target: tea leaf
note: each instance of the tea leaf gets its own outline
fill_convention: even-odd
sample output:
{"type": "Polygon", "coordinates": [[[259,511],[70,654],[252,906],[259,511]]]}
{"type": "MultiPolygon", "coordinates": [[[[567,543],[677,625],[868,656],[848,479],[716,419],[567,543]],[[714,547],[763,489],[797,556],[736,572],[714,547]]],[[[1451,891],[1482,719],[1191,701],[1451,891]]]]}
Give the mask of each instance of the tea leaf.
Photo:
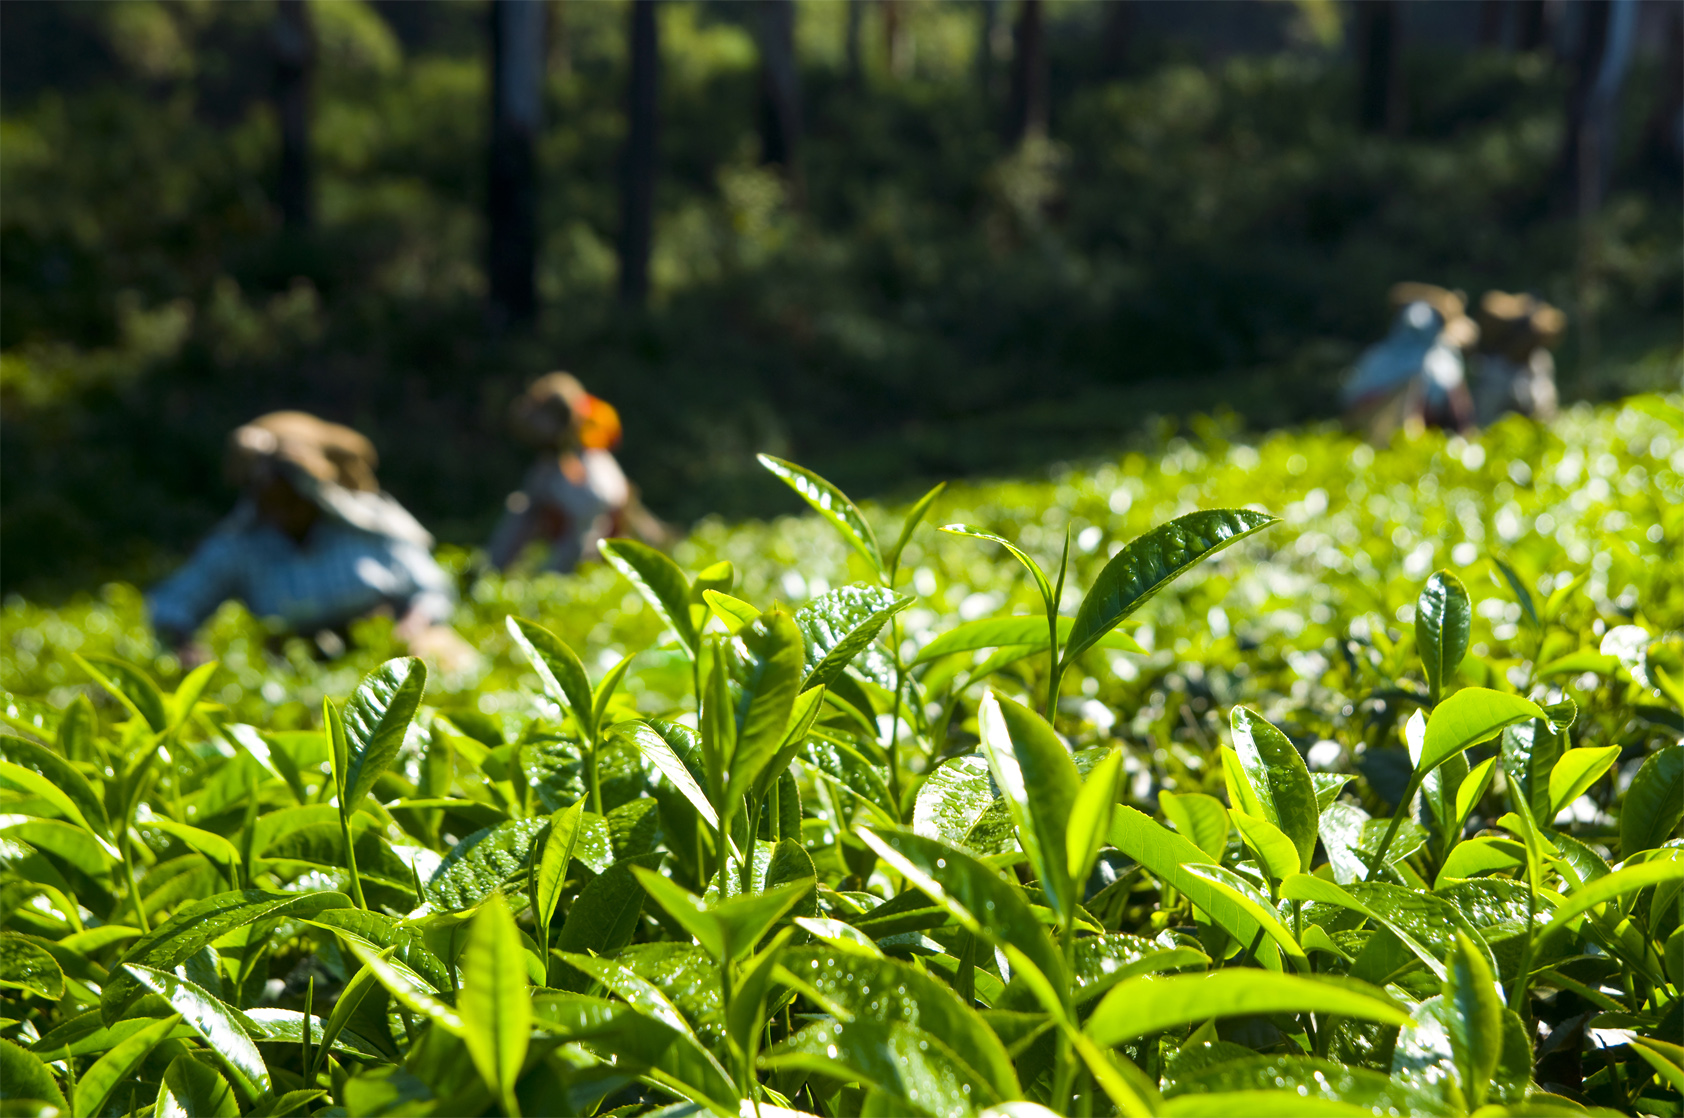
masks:
{"type": "Polygon", "coordinates": [[[1684,814],[1684,745],[1662,746],[1646,759],[1631,782],[1620,818],[1620,853],[1625,858],[1660,845],[1673,833],[1684,814]]]}
{"type": "Polygon", "coordinates": [[[1119,984],[1101,1001],[1087,1021],[1085,1031],[1101,1045],[1115,1045],[1135,1037],[1146,1036],[1207,1019],[1258,1014],[1326,1013],[1396,1025],[1408,1024],[1408,1015],[1378,990],[1370,990],[1348,980],[1338,984],[1319,979],[1248,969],[1225,969],[1197,975],[1134,978],[1119,984]]]}
{"type": "MultiPolygon", "coordinates": [[[[126,1038],[107,1052],[78,1077],[75,1085],[73,1113],[81,1115],[101,1114],[112,1093],[171,1032],[183,1018],[176,1014],[158,1020],[126,1038]]],[[[4,1070],[11,1071],[9,1060],[4,1070]]],[[[0,1042],[9,1047],[11,1042],[0,1042]]]]}
{"type": "Polygon", "coordinates": [[[254,1098],[267,1092],[271,1085],[268,1069],[235,1012],[222,1002],[194,983],[167,972],[132,963],[125,963],[124,970],[145,988],[163,996],[177,1012],[205,1041],[208,1046],[240,1077],[250,1096],[254,1098]]]}
{"type": "Polygon", "coordinates": [[[1605,747],[1569,749],[1563,752],[1551,771],[1549,780],[1550,816],[1559,812],[1585,792],[1615,763],[1621,750],[1617,744],[1605,747]]]}
{"type": "Polygon", "coordinates": [[[342,711],[349,750],[344,778],[345,797],[341,800],[341,810],[348,818],[372,789],[375,782],[396,757],[422,697],[426,681],[426,666],[420,659],[412,658],[389,660],[363,679],[342,711]]]}
{"type": "Polygon", "coordinates": [[[1021,704],[990,692],[984,696],[978,710],[979,731],[991,771],[1018,828],[1019,836],[1035,867],[1050,904],[1061,914],[1068,913],[1074,904],[1073,888],[1066,862],[1066,831],[1080,792],[1080,779],[1068,748],[1045,721],[1021,704]]]}
{"type": "Polygon", "coordinates": [[[628,539],[609,539],[600,543],[599,550],[605,560],[630,581],[677,637],[689,656],[694,660],[699,648],[698,633],[690,615],[688,603],[690,587],[683,573],[671,559],[647,545],[628,539]]]}
{"type": "Polygon", "coordinates": [[[502,1099],[505,1110],[512,1114],[519,1112],[512,1100],[514,1086],[526,1057],[531,1027],[531,1005],[525,977],[524,951],[514,921],[500,895],[494,894],[473,919],[464,955],[462,988],[459,999],[464,1041],[476,1067],[488,1086],[502,1099]]]}
{"type": "Polygon", "coordinates": [[[1061,663],[1068,665],[1173,580],[1204,559],[1277,521],[1278,517],[1241,509],[1193,512],[1160,526],[1125,545],[1104,567],[1079,606],[1061,663]]]}
{"type": "Polygon", "coordinates": [[[1415,630],[1416,642],[1428,683],[1429,702],[1436,705],[1444,682],[1451,678],[1467,653],[1472,619],[1472,604],[1465,587],[1449,570],[1441,570],[1430,577],[1416,602],[1415,630]]]}
{"type": "Polygon", "coordinates": [[[1261,818],[1272,824],[1292,840],[1299,857],[1299,868],[1309,870],[1317,841],[1319,813],[1315,788],[1305,763],[1290,739],[1255,713],[1243,707],[1234,707],[1230,718],[1235,752],[1261,810],[1261,818]]]}
{"type": "Polygon", "coordinates": [[[596,739],[595,705],[589,680],[582,663],[570,647],[553,633],[533,622],[510,615],[506,623],[509,634],[538,675],[546,693],[576,720],[584,737],[591,742],[596,739]]]}
{"type": "Polygon", "coordinates": [[[165,1070],[154,1112],[155,1118],[237,1118],[240,1112],[233,1090],[215,1069],[192,1055],[185,1053],[176,1057],[165,1070]]]}
{"type": "Polygon", "coordinates": [[[793,463],[765,454],[758,454],[757,459],[763,467],[788,485],[817,512],[840,532],[844,539],[868,561],[875,572],[883,574],[885,567],[874,533],[858,510],[842,491],[815,473],[793,463]]]}

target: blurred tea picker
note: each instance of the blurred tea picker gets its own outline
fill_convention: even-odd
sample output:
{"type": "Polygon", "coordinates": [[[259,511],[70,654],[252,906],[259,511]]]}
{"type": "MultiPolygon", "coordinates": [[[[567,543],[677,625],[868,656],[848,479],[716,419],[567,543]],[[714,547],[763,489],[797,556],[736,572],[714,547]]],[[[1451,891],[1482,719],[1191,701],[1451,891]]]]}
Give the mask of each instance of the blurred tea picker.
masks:
{"type": "Polygon", "coordinates": [[[356,618],[387,611],[396,619],[395,633],[413,653],[430,658],[447,671],[465,669],[477,659],[472,649],[446,624],[454,605],[455,585],[429,554],[433,538],[375,480],[376,453],[370,441],[355,431],[302,412],[284,411],[267,414],[233,431],[225,464],[231,481],[242,490],[238,503],[180,570],[152,590],[146,601],[156,633],[189,660],[203,656],[191,641],[200,624],[225,600],[241,600],[254,615],[279,622],[287,631],[313,637],[324,654],[342,650],[344,629],[356,618]]]}
{"type": "Polygon", "coordinates": [[[488,545],[489,561],[500,570],[508,568],[530,544],[539,543],[546,549],[544,569],[569,573],[583,560],[595,557],[601,539],[629,534],[656,545],[667,541],[669,530],[644,508],[612,453],[621,440],[619,416],[612,406],[586,392],[576,377],[555,371],[538,379],[512,405],[509,424],[516,437],[539,451],[520,488],[508,497],[505,512],[488,545]]]}
{"type": "Polygon", "coordinates": [[[1567,325],[1564,312],[1527,294],[1516,295],[1494,290],[1483,295],[1476,314],[1481,333],[1472,389],[1476,416],[1480,425],[1489,424],[1511,410],[1543,421],[1554,418],[1557,406],[1554,359],[1551,352],[1559,343],[1567,325]]]}
{"type": "Polygon", "coordinates": [[[1397,315],[1386,338],[1365,350],[1342,387],[1340,399],[1347,428],[1364,431],[1377,442],[1386,440],[1400,427],[1417,430],[1429,424],[1460,431],[1474,423],[1474,406],[1465,375],[1464,355],[1478,339],[1479,327],[1466,314],[1462,296],[1435,285],[1408,282],[1394,285],[1389,296],[1397,315]]]}

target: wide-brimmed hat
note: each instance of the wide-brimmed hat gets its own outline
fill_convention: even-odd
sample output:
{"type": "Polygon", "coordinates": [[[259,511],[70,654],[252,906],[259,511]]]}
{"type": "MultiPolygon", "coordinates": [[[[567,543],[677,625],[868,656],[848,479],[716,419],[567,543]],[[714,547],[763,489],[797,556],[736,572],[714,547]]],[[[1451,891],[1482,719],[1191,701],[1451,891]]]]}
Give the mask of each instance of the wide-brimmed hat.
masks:
{"type": "Polygon", "coordinates": [[[1484,341],[1482,349],[1524,360],[1535,347],[1553,348],[1559,344],[1566,328],[1566,316],[1561,310],[1529,294],[1514,294],[1492,289],[1481,298],[1477,313],[1484,341]]]}
{"type": "Polygon", "coordinates": [[[617,411],[606,402],[589,394],[572,374],[557,371],[538,378],[511,406],[510,425],[516,437],[531,445],[548,449],[575,443],[586,449],[612,449],[620,443],[621,426],[617,411]]]}
{"type": "Polygon", "coordinates": [[[370,440],[352,429],[300,411],[278,411],[264,415],[238,428],[230,435],[226,465],[230,480],[244,489],[265,483],[278,472],[294,479],[300,474],[319,483],[331,484],[353,492],[377,492],[379,488],[375,473],[379,458],[370,440]]]}
{"type": "Polygon", "coordinates": [[[1467,315],[1465,299],[1462,294],[1436,285],[1411,281],[1396,283],[1389,291],[1389,300],[1394,309],[1400,309],[1413,303],[1424,302],[1433,308],[1444,321],[1440,337],[1447,343],[1458,348],[1467,349],[1475,345],[1480,337],[1480,325],[1467,315]]]}

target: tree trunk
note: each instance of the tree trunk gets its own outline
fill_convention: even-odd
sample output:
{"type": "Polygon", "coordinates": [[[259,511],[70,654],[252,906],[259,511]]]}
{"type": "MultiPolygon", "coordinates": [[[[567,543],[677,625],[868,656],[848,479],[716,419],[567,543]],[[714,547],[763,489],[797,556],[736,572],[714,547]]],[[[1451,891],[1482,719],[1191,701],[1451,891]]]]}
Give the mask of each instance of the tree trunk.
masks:
{"type": "Polygon", "coordinates": [[[1646,158],[1653,167],[1665,174],[1675,177],[1684,171],[1684,10],[1674,5],[1665,28],[1663,86],[1664,92],[1645,127],[1643,147],[1646,158]]]}
{"type": "Polygon", "coordinates": [[[1132,11],[1128,0],[1111,0],[1105,5],[1101,36],[1101,59],[1103,71],[1107,78],[1121,77],[1126,69],[1130,36],[1132,11]]]}
{"type": "Polygon", "coordinates": [[[1359,117],[1361,126],[1368,131],[1399,135],[1405,128],[1405,102],[1401,62],[1402,34],[1400,6],[1396,0],[1367,0],[1358,5],[1357,43],[1360,76],[1359,117]]]}
{"type": "Polygon", "coordinates": [[[492,314],[499,323],[530,321],[535,315],[536,219],[537,198],[534,149],[540,125],[545,65],[544,5],[536,0],[492,0],[491,13],[492,65],[491,69],[492,121],[488,191],[488,278],[492,314]]]}
{"type": "Polygon", "coordinates": [[[1478,32],[1478,43],[1482,48],[1492,49],[1501,47],[1506,14],[1511,0],[1481,0],[1480,6],[1478,32]]]}
{"type": "Polygon", "coordinates": [[[1617,118],[1616,105],[1630,57],[1637,14],[1635,0],[1585,0],[1568,109],[1568,124],[1560,167],[1576,213],[1587,218],[1599,209],[1609,182],[1617,118]]]}
{"type": "Polygon", "coordinates": [[[286,229],[303,229],[311,223],[312,208],[309,142],[310,88],[315,52],[309,12],[303,0],[279,0],[273,31],[275,63],[275,98],[281,145],[277,181],[276,198],[286,229]]]}
{"type": "Polygon", "coordinates": [[[911,32],[907,22],[907,7],[903,0],[880,0],[880,9],[883,13],[885,42],[888,70],[893,78],[903,80],[910,76],[912,51],[911,32]]]}
{"type": "Polygon", "coordinates": [[[1550,11],[1545,0],[1517,0],[1516,33],[1516,50],[1523,52],[1531,52],[1541,49],[1549,43],[1551,29],[1550,11]]]}
{"type": "Polygon", "coordinates": [[[654,0],[633,0],[630,22],[631,67],[627,95],[628,134],[623,154],[619,294],[623,305],[642,310],[648,299],[657,151],[657,102],[659,67],[658,32],[654,0]]]}
{"type": "Polygon", "coordinates": [[[1023,0],[1015,30],[1007,140],[1015,146],[1032,137],[1043,137],[1047,134],[1049,115],[1048,73],[1045,49],[1042,4],[1041,0],[1023,0]]]}
{"type": "Polygon", "coordinates": [[[799,85],[794,46],[794,0],[763,0],[760,4],[761,112],[762,162],[781,167],[793,181],[796,177],[796,157],[801,131],[799,85]]]}
{"type": "Polygon", "coordinates": [[[845,68],[846,82],[849,89],[858,90],[863,85],[862,28],[866,0],[843,0],[847,5],[845,32],[845,68]]]}

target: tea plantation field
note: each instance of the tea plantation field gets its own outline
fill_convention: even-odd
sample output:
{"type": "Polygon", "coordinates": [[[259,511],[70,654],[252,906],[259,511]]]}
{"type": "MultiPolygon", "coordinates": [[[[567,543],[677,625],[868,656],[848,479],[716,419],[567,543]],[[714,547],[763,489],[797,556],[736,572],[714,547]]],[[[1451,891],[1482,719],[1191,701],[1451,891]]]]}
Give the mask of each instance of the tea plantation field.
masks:
{"type": "Polygon", "coordinates": [[[621,540],[579,577],[475,577],[465,552],[458,626],[480,657],[445,671],[399,654],[387,619],[362,622],[337,660],[227,605],[204,633],[213,661],[188,672],[152,643],[136,588],[118,584],[56,608],[7,599],[0,657],[0,1112],[91,1115],[1222,1115],[1681,1113],[1684,1095],[1684,398],[1654,396],[1571,410],[1549,429],[1512,418],[1471,440],[1429,433],[1379,450],[1327,430],[1245,438],[1217,420],[1045,479],[947,486],[912,506],[860,506],[796,465],[765,460],[791,487],[791,516],[765,524],[703,523],[670,557],[621,540]]]}

